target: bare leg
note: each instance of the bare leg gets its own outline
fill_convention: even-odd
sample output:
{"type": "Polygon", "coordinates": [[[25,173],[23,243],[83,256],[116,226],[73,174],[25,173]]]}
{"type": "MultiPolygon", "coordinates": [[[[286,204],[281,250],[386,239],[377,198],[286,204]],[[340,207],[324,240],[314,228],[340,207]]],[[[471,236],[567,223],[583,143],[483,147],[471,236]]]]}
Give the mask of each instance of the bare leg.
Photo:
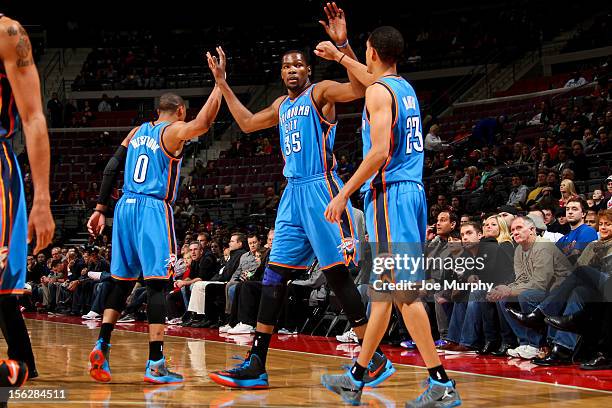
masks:
{"type": "Polygon", "coordinates": [[[392,309],[392,302],[373,302],[371,308],[371,313],[369,323],[367,325],[359,326],[365,328],[365,334],[359,356],[357,361],[361,367],[367,367],[382,339],[388,326],[392,309]]]}
{"type": "Polygon", "coordinates": [[[403,320],[423,359],[427,368],[432,368],[442,365],[436,350],[431,332],[431,329],[427,313],[421,301],[416,301],[409,304],[402,304],[401,309],[403,320]]]}
{"type": "Polygon", "coordinates": [[[117,311],[112,309],[105,309],[103,313],[103,318],[102,323],[110,323],[114,325],[117,321],[121,313],[117,311]]]}
{"type": "Polygon", "coordinates": [[[157,341],[163,341],[165,329],[165,325],[163,324],[149,324],[149,340],[150,342],[157,341]]]}
{"type": "Polygon", "coordinates": [[[258,322],[257,321],[256,331],[261,333],[272,334],[275,326],[271,325],[266,325],[262,323],[258,322]]]}

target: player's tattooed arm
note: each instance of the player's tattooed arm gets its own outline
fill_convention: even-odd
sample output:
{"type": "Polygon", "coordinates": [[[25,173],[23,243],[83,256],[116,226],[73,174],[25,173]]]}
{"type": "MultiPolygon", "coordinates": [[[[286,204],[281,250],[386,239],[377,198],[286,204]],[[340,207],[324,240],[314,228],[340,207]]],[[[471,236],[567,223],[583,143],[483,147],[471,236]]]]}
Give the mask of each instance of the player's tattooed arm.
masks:
{"type": "Polygon", "coordinates": [[[2,53],[10,53],[12,47],[14,53],[17,57],[16,64],[18,68],[24,68],[34,64],[32,53],[32,46],[28,35],[25,29],[17,22],[11,22],[6,29],[6,33],[10,44],[2,53]]]}

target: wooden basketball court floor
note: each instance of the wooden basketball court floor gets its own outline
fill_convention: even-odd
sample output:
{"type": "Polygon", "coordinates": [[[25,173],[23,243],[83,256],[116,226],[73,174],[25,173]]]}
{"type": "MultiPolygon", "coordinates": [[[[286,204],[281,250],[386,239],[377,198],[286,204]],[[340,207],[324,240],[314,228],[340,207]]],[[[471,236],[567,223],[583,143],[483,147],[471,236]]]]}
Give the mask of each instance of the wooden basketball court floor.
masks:
{"type": "MultiPolygon", "coordinates": [[[[134,407],[228,407],[232,406],[319,407],[344,406],[339,398],[320,385],[320,375],[327,372],[340,372],[341,365],[350,363],[358,346],[339,344],[332,339],[308,336],[275,336],[268,358],[268,370],[271,388],[267,390],[248,391],[223,388],[210,381],[207,375],[210,371],[226,368],[239,361],[231,359],[234,355],[244,356],[253,336],[219,336],[215,330],[168,327],[164,353],[171,358],[171,366],[187,378],[182,386],[162,386],[148,385],[142,381],[148,351],[146,327],[143,323],[119,325],[113,334],[111,356],[112,383],[105,384],[95,383],[88,375],[88,355],[98,335],[99,322],[82,322],[77,318],[41,315],[28,315],[27,323],[30,333],[40,376],[26,384],[26,388],[65,388],[67,400],[59,402],[9,402],[9,406],[30,407],[134,407]]],[[[465,407],[612,407],[612,371],[586,372],[573,368],[546,369],[538,372],[529,362],[497,361],[498,368],[492,368],[492,362],[473,356],[446,356],[443,360],[452,377],[457,381],[465,407]],[[489,374],[501,368],[500,375],[489,374]]],[[[370,407],[403,407],[406,400],[414,398],[421,392],[420,383],[428,374],[415,353],[389,347],[384,349],[399,371],[378,388],[365,390],[362,401],[370,407]]],[[[6,344],[1,341],[0,354],[6,355],[6,344]]]]}

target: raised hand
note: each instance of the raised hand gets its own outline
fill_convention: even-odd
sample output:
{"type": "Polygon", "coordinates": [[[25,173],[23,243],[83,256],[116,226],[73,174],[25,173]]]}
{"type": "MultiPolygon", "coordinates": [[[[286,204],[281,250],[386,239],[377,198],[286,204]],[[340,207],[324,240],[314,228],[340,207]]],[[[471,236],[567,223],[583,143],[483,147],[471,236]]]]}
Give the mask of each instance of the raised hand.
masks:
{"type": "Polygon", "coordinates": [[[332,41],[339,45],[344,44],[347,39],[347,31],[344,11],[337,6],[335,2],[327,3],[324,9],[328,22],[321,20],[318,22],[322,25],[332,41]]]}
{"type": "Polygon", "coordinates": [[[209,52],[206,53],[208,65],[214,77],[216,82],[225,80],[226,76],[226,57],[222,47],[218,46],[216,49],[218,56],[214,56],[209,52]]]}
{"type": "Polygon", "coordinates": [[[333,60],[338,61],[343,54],[330,41],[326,41],[318,43],[314,51],[315,55],[328,60],[333,60]]]}

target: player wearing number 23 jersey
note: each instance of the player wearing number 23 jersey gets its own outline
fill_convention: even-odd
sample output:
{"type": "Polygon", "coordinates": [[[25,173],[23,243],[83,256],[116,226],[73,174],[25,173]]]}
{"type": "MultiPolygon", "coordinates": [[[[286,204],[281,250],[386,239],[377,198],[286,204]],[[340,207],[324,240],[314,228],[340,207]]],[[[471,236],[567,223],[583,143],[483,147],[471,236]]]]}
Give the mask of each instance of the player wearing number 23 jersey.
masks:
{"type": "MultiPolygon", "coordinates": [[[[422,173],[424,157],[424,148],[418,100],[412,86],[402,77],[395,75],[386,75],[375,83],[383,86],[392,95],[392,124],[389,156],[382,166],[362,187],[361,191],[365,193],[364,204],[366,215],[366,225],[373,248],[378,254],[391,253],[407,254],[418,258],[422,255],[421,243],[425,241],[427,218],[426,200],[422,180],[422,173]]],[[[363,152],[364,158],[371,148],[369,114],[364,107],[362,123],[363,152]]],[[[419,281],[424,278],[422,268],[417,268],[413,273],[394,271],[393,281],[419,281]]],[[[373,280],[381,278],[373,274],[373,280]]]]}

